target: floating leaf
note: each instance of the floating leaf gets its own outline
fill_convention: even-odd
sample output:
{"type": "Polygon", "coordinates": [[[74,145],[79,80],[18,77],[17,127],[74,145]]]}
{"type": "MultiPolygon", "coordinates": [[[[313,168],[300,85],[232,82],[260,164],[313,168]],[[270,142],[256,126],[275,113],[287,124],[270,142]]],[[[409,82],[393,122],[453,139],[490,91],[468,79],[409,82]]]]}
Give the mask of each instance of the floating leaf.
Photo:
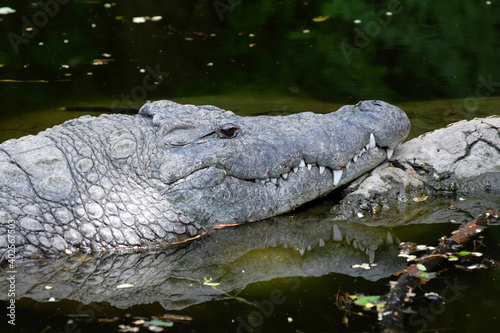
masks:
{"type": "Polygon", "coordinates": [[[469,251],[461,251],[457,253],[459,254],[458,255],[462,256],[466,256],[471,254],[471,252],[469,251]]]}
{"type": "Polygon", "coordinates": [[[424,272],[428,269],[423,265],[421,264],[418,264],[416,265],[418,269],[424,272]]]}
{"type": "Polygon", "coordinates": [[[151,320],[151,321],[144,323],[151,326],[155,326],[172,327],[174,324],[174,322],[170,321],[155,320],[151,320]]]}
{"type": "Polygon", "coordinates": [[[367,304],[371,304],[371,307],[375,306],[372,304],[375,303],[379,300],[380,296],[364,296],[354,301],[355,304],[361,306],[366,306],[367,304]]]}
{"type": "Polygon", "coordinates": [[[319,16],[317,17],[316,17],[312,19],[314,23],[315,22],[323,22],[329,19],[331,17],[327,16],[319,16]]]}

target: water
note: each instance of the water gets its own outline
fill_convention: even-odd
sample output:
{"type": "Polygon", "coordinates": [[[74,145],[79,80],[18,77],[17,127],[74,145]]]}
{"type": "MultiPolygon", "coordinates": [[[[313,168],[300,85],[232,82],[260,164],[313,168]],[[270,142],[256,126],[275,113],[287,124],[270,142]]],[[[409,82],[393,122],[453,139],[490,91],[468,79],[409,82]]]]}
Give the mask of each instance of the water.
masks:
{"type": "MultiPolygon", "coordinates": [[[[262,2],[234,1],[231,10],[220,2],[169,1],[166,5],[134,1],[116,3],[72,2],[48,9],[31,3],[9,4],[17,12],[0,16],[5,37],[0,40],[0,92],[3,100],[0,115],[0,141],[35,133],[71,118],[93,113],[58,110],[70,106],[140,107],[146,99],[170,99],[184,103],[217,105],[242,115],[287,114],[307,110],[326,113],[363,99],[383,99],[406,110],[413,124],[410,138],[458,120],[497,114],[500,70],[498,66],[500,9],[495,3],[455,1],[409,1],[391,5],[385,1],[361,2],[262,2]]],[[[377,251],[376,260],[380,267],[368,271],[351,269],[352,264],[367,261],[366,255],[332,239],[320,248],[317,240],[332,223],[327,211],[339,198],[334,194],[293,212],[298,224],[268,222],[219,232],[216,245],[207,239],[185,247],[167,249],[162,270],[147,265],[148,258],[163,258],[160,253],[138,255],[140,264],[131,261],[134,255],[113,256],[107,261],[128,263],[136,286],[116,293],[112,272],[122,272],[119,266],[110,270],[103,258],[80,258],[26,263],[17,285],[26,296],[16,301],[16,328],[6,324],[5,316],[0,322],[1,332],[119,331],[119,325],[145,327],[135,321],[165,314],[191,317],[190,321],[177,321],[165,331],[264,332],[354,332],[375,330],[373,318],[350,317],[348,327],[335,304],[336,292],[384,294],[391,274],[405,265],[393,257],[396,247],[386,246],[377,251]],[[215,288],[202,282],[211,277],[221,285],[215,288]],[[311,244],[317,246],[301,255],[299,250],[311,244]],[[149,279],[146,268],[155,273],[149,279]],[[296,229],[278,228],[293,225],[296,229]]],[[[413,307],[418,313],[405,321],[409,331],[428,329],[467,332],[497,331],[499,301],[498,269],[468,273],[446,273],[423,288],[448,295],[446,307],[420,302],[413,307]]],[[[358,227],[347,230],[368,242],[389,231],[401,240],[432,244],[458,226],[448,221],[466,222],[484,210],[499,207],[498,198],[445,198],[414,206],[387,222],[378,217],[366,217],[366,224],[386,225],[374,230],[358,227]],[[461,208],[458,212],[448,210],[450,202],[461,208]]],[[[498,259],[499,227],[492,227],[485,233],[486,256],[498,259]]],[[[8,306],[4,281],[0,306],[8,306]]]]}

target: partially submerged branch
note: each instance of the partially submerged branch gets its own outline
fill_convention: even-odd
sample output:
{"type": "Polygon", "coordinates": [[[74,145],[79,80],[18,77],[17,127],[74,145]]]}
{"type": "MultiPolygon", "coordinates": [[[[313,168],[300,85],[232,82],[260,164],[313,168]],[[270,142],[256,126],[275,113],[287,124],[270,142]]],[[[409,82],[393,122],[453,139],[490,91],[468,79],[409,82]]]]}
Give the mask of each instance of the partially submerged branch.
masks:
{"type": "MultiPolygon", "coordinates": [[[[351,295],[338,292],[337,297],[337,307],[349,314],[363,315],[362,312],[352,310],[353,305],[363,306],[364,310],[377,313],[381,324],[381,331],[385,333],[403,332],[403,313],[415,295],[414,290],[436,276],[446,263],[457,260],[461,257],[480,256],[479,252],[459,251],[467,242],[486,228],[490,221],[499,218],[500,212],[490,210],[457,230],[449,237],[444,236],[440,240],[440,244],[436,247],[417,246],[411,243],[406,243],[407,246],[400,255],[416,262],[403,271],[395,274],[400,276],[397,281],[391,283],[391,289],[386,295],[380,296],[351,295]],[[431,252],[419,258],[409,253],[422,250],[422,249],[431,250],[431,252]]],[[[434,293],[429,293],[427,298],[436,297],[440,300],[440,296],[434,293]]],[[[348,320],[346,315],[343,320],[347,324],[348,320]]]]}
{"type": "Polygon", "coordinates": [[[408,294],[422,283],[425,283],[430,277],[428,272],[436,272],[444,263],[448,262],[448,257],[459,249],[474,236],[483,231],[491,220],[499,217],[500,213],[496,211],[491,210],[482,214],[476,219],[468,223],[453,233],[451,237],[442,237],[439,246],[434,249],[431,253],[418,259],[416,264],[410,265],[405,272],[401,275],[388,294],[384,297],[386,304],[381,317],[382,332],[398,332],[403,330],[403,309],[411,300],[408,294]]]}

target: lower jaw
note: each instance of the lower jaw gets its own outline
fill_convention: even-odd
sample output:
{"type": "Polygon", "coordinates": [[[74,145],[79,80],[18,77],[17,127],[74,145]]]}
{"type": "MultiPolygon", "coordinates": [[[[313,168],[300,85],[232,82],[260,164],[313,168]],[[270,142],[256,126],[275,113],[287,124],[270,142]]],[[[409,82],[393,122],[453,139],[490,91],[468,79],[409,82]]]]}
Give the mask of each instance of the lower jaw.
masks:
{"type": "MultiPolygon", "coordinates": [[[[225,177],[224,181],[214,186],[210,186],[202,190],[185,190],[181,192],[167,194],[168,199],[178,208],[208,229],[216,225],[260,220],[287,212],[305,203],[325,195],[371,170],[383,162],[387,156],[384,149],[371,149],[361,156],[356,163],[351,164],[350,169],[344,169],[339,183],[334,187],[333,182],[333,172],[327,168],[321,175],[318,167],[307,168],[307,167],[300,168],[297,172],[290,173],[286,179],[281,178],[275,183],[268,182],[264,184],[230,177],[225,177]]],[[[224,172],[219,169],[209,168],[204,172],[224,172]]]]}

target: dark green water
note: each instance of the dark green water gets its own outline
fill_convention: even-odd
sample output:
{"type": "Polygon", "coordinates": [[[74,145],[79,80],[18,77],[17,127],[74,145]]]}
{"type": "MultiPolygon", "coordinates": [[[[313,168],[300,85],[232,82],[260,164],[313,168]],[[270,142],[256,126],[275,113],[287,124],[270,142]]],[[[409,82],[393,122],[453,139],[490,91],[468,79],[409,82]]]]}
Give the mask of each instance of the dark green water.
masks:
{"type": "MultiPolygon", "coordinates": [[[[500,88],[500,7],[497,2],[445,0],[425,1],[267,1],[232,0],[145,2],[59,1],[21,2],[11,0],[0,5],[15,9],[15,13],[0,15],[1,38],[0,43],[0,141],[35,133],[64,121],[88,113],[58,110],[68,106],[140,107],[146,100],[167,99],[196,104],[213,104],[245,115],[294,113],[301,111],[330,112],[345,104],[352,104],[364,99],[380,99],[401,106],[412,120],[412,137],[455,121],[497,114],[500,88]]],[[[234,262],[206,263],[214,272],[221,267],[229,271],[246,265],[262,273],[228,290],[249,302],[273,305],[257,308],[239,300],[213,294],[204,301],[193,301],[181,309],[168,308],[158,301],[145,302],[131,292],[129,305],[120,309],[106,301],[93,303],[75,301],[75,295],[54,302],[38,301],[25,297],[17,301],[16,326],[7,325],[6,302],[1,300],[1,332],[118,332],[120,324],[134,326],[135,317],[149,318],[167,313],[192,317],[189,323],[176,323],[165,331],[189,332],[354,332],[377,330],[372,319],[351,317],[348,327],[342,323],[342,314],[334,304],[337,290],[370,294],[385,294],[390,273],[376,280],[321,269],[322,261],[308,252],[302,257],[289,247],[285,252],[256,248],[242,255],[234,262]],[[267,275],[280,260],[288,257],[290,269],[267,275]],[[303,269],[309,261],[318,267],[306,274],[303,269]]],[[[414,308],[419,313],[406,321],[408,331],[496,332],[499,324],[500,289],[498,269],[468,273],[451,273],[425,286],[428,291],[446,292],[453,284],[455,293],[443,307],[433,304],[417,303],[414,308]]],[[[444,203],[429,203],[425,212],[440,211],[441,223],[416,225],[420,212],[405,218],[410,226],[399,226],[392,229],[399,239],[431,244],[455,228],[444,203]]],[[[463,221],[485,209],[500,208],[498,197],[464,207],[463,221]]],[[[489,257],[498,258],[499,230],[492,227],[486,235],[489,257]]],[[[330,196],[307,207],[322,217],[337,198],[330,196]]],[[[227,275],[221,275],[221,287],[230,285],[227,275]]]]}

